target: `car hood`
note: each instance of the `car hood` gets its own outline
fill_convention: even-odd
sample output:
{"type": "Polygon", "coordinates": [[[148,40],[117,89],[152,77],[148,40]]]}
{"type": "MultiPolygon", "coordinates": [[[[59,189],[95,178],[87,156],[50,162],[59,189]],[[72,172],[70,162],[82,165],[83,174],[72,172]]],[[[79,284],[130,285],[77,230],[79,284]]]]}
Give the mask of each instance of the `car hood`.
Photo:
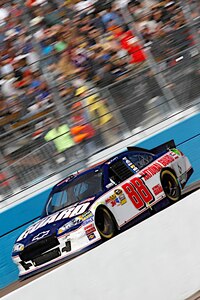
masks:
{"type": "Polygon", "coordinates": [[[70,222],[70,227],[65,233],[75,229],[76,228],[80,227],[80,225],[88,219],[93,217],[91,212],[89,211],[90,207],[95,201],[95,196],[94,198],[86,201],[86,200],[81,203],[77,203],[48,216],[42,218],[27,228],[17,239],[16,243],[22,243],[26,248],[26,246],[35,242],[43,238],[54,234],[58,235],[58,229],[64,225],[70,222]]]}

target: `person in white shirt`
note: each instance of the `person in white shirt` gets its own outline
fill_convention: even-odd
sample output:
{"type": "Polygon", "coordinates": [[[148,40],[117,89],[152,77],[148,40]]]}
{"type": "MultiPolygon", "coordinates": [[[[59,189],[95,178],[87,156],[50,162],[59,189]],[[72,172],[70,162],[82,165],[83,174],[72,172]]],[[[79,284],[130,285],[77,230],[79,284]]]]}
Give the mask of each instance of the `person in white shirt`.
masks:
{"type": "Polygon", "coordinates": [[[8,62],[10,61],[6,59],[1,61],[1,65],[0,72],[2,77],[9,74],[13,72],[13,68],[11,63],[8,62]]]}
{"type": "Polygon", "coordinates": [[[9,11],[1,5],[0,6],[0,25],[4,24],[5,20],[9,15],[9,11]]]}
{"type": "Polygon", "coordinates": [[[17,79],[13,77],[12,78],[9,74],[6,79],[1,82],[2,83],[1,86],[1,91],[4,97],[10,97],[18,95],[19,92],[17,88],[16,90],[14,83],[16,80],[17,79]]]}
{"type": "Polygon", "coordinates": [[[90,0],[86,0],[84,1],[80,1],[76,4],[75,5],[75,9],[76,11],[81,13],[83,12],[87,12],[93,9],[93,4],[97,1],[90,0]]]}

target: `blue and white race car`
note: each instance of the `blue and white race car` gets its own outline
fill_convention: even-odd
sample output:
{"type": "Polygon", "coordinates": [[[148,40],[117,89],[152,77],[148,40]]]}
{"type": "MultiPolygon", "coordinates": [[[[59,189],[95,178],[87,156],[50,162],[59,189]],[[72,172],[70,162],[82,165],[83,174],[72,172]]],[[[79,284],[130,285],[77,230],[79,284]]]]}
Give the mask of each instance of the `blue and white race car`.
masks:
{"type": "Polygon", "coordinates": [[[97,165],[79,173],[69,176],[54,186],[47,201],[42,215],[40,220],[31,225],[19,236],[14,245],[12,256],[13,260],[17,265],[19,269],[19,276],[23,278],[54,265],[63,260],[67,260],[95,246],[103,240],[110,239],[128,224],[135,224],[146,218],[159,210],[165,200],[172,203],[180,199],[181,192],[193,171],[190,163],[188,159],[182,152],[175,148],[174,141],[170,141],[151,150],[135,147],[131,147],[106,161],[102,162],[97,165]]]}

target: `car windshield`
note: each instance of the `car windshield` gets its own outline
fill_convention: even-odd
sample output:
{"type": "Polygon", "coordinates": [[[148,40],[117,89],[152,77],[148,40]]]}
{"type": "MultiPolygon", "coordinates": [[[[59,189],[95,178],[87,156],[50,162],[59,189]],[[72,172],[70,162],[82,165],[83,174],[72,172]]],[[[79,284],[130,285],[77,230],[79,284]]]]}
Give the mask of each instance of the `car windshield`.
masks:
{"type": "Polygon", "coordinates": [[[82,200],[93,197],[102,190],[102,171],[98,169],[97,170],[93,170],[86,173],[74,179],[59,190],[53,193],[50,198],[47,204],[46,211],[48,215],[60,210],[82,200]]]}

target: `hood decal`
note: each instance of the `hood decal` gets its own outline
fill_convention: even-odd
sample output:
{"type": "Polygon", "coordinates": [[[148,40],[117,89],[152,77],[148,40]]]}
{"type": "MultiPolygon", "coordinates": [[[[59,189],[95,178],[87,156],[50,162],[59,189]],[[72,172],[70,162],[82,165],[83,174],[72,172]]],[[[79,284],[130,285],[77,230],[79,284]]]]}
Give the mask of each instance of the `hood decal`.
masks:
{"type": "Polygon", "coordinates": [[[46,217],[42,219],[30,226],[21,234],[17,240],[17,242],[21,241],[21,240],[26,238],[28,235],[45,226],[49,224],[51,224],[60,221],[64,219],[70,219],[84,213],[90,205],[92,203],[88,202],[83,203],[78,205],[76,203],[75,205],[57,212],[54,214],[46,217]]]}

